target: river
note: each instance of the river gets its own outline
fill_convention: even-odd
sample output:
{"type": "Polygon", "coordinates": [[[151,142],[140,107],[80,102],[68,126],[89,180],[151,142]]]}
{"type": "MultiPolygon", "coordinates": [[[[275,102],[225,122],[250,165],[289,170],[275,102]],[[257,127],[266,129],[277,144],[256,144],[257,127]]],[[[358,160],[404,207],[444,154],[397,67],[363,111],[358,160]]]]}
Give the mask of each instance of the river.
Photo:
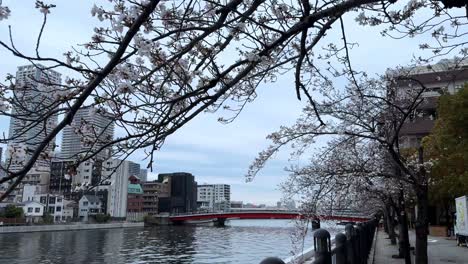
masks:
{"type": "Polygon", "coordinates": [[[47,232],[7,234],[0,234],[0,263],[12,264],[23,263],[105,263],[113,264],[124,263],[169,263],[173,264],[186,263],[206,264],[221,263],[257,264],[266,257],[273,256],[284,258],[291,256],[293,251],[298,252],[299,248],[309,248],[313,242],[312,233],[307,234],[306,239],[293,243],[300,229],[292,221],[284,220],[230,220],[226,227],[220,228],[209,226],[165,226],[146,228],[113,229],[81,231],[47,232]]]}

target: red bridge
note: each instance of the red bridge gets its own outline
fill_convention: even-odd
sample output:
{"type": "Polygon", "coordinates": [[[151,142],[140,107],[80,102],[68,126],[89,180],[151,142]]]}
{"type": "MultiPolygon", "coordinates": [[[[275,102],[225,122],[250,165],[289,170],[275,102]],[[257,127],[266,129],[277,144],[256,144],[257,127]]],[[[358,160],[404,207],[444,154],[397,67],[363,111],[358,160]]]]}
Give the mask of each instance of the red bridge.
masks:
{"type": "MultiPolygon", "coordinates": [[[[298,218],[303,219],[309,217],[298,212],[278,211],[232,211],[228,212],[208,213],[187,214],[181,215],[170,215],[169,220],[175,224],[183,224],[184,222],[191,221],[195,222],[198,221],[207,221],[212,220],[219,225],[224,225],[224,222],[228,219],[296,219],[298,218]]],[[[362,222],[370,220],[370,218],[362,216],[340,215],[326,216],[328,215],[320,215],[322,216],[315,217],[311,220],[332,220],[344,222],[362,222]]]]}

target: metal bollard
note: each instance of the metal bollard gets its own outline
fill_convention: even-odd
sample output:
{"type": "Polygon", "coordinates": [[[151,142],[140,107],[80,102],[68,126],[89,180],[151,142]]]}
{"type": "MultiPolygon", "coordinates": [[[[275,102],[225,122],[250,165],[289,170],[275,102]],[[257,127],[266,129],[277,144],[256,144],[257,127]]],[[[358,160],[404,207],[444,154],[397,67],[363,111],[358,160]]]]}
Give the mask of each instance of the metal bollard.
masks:
{"type": "Polygon", "coordinates": [[[347,239],[346,235],[342,233],[338,233],[335,237],[335,245],[336,243],[335,252],[335,264],[346,264],[347,256],[347,249],[346,245],[347,239]]]}
{"type": "Polygon", "coordinates": [[[357,263],[356,258],[354,247],[355,241],[355,232],[353,224],[347,224],[345,227],[345,232],[347,239],[346,248],[347,246],[347,263],[351,264],[355,264],[357,263]]]}
{"type": "Polygon", "coordinates": [[[276,257],[269,257],[260,262],[260,264],[284,264],[286,263],[282,260],[276,257]]]}
{"type": "Polygon", "coordinates": [[[315,262],[313,263],[320,264],[332,264],[331,253],[331,247],[330,234],[327,230],[323,229],[319,228],[321,229],[317,229],[314,233],[314,242],[315,258],[315,262]]]}
{"type": "Polygon", "coordinates": [[[361,250],[360,248],[361,244],[360,244],[362,233],[362,229],[359,225],[353,230],[355,230],[354,249],[355,259],[356,261],[355,264],[362,263],[361,257],[362,258],[361,254],[361,250]]]}
{"type": "Polygon", "coordinates": [[[320,228],[320,219],[316,219],[318,220],[313,220],[312,223],[312,230],[315,230],[320,228]]]}
{"type": "Polygon", "coordinates": [[[358,263],[365,264],[367,263],[367,255],[366,251],[367,251],[366,247],[366,243],[367,231],[365,225],[361,223],[359,223],[360,228],[360,237],[359,241],[360,255],[360,262],[358,263]]]}

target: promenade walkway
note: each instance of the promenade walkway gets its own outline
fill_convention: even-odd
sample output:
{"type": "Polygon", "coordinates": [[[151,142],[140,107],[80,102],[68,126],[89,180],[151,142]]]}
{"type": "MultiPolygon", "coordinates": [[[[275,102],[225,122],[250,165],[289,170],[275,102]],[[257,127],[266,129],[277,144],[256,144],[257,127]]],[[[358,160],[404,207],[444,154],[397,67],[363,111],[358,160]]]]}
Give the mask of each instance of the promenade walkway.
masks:
{"type": "MultiPolygon", "coordinates": [[[[437,237],[429,236],[428,241],[428,252],[429,264],[450,263],[468,263],[468,247],[456,247],[456,240],[449,240],[444,237],[437,237]]],[[[386,239],[387,235],[383,230],[379,230],[377,237],[375,251],[374,264],[403,264],[405,259],[393,259],[391,256],[398,253],[398,249],[397,245],[391,245],[389,239],[386,239]]],[[[411,246],[415,246],[415,234],[411,230],[409,234],[411,246]]],[[[414,255],[412,251],[412,263],[414,263],[414,255]]]]}

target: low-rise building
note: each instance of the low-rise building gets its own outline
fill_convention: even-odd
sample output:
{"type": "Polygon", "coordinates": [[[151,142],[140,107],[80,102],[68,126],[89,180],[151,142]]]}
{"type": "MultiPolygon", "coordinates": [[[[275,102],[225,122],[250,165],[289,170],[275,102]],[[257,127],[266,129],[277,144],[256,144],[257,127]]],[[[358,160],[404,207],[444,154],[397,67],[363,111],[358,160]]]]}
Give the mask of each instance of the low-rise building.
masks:
{"type": "Polygon", "coordinates": [[[95,217],[98,214],[102,214],[102,203],[100,199],[96,196],[88,195],[83,195],[83,196],[79,201],[79,215],[80,221],[85,221],[85,222],[89,221],[91,217],[95,217]]]}
{"type": "Polygon", "coordinates": [[[143,210],[143,189],[142,189],[140,184],[136,183],[131,183],[128,185],[127,206],[127,215],[126,219],[129,221],[139,221],[143,220],[144,215],[143,210]]]}
{"type": "Polygon", "coordinates": [[[62,216],[62,221],[70,222],[71,221],[77,217],[78,213],[78,205],[76,202],[72,201],[64,200],[64,204],[62,216]]]}
{"type": "Polygon", "coordinates": [[[142,182],[142,186],[144,194],[143,195],[143,212],[148,215],[157,215],[159,211],[158,206],[159,198],[166,198],[170,196],[170,181],[161,182],[155,181],[150,182],[142,182]]]}
{"type": "Polygon", "coordinates": [[[230,208],[235,209],[243,208],[243,201],[231,201],[230,204],[230,208]]]}
{"type": "Polygon", "coordinates": [[[33,201],[27,201],[23,203],[22,202],[21,206],[24,212],[24,215],[28,223],[35,223],[39,222],[42,218],[44,214],[45,205],[39,202],[33,201]]]}
{"type": "Polygon", "coordinates": [[[49,215],[53,217],[54,224],[56,222],[61,222],[62,220],[64,204],[64,199],[63,195],[53,194],[35,194],[33,200],[45,205],[44,213],[49,215]]]}

